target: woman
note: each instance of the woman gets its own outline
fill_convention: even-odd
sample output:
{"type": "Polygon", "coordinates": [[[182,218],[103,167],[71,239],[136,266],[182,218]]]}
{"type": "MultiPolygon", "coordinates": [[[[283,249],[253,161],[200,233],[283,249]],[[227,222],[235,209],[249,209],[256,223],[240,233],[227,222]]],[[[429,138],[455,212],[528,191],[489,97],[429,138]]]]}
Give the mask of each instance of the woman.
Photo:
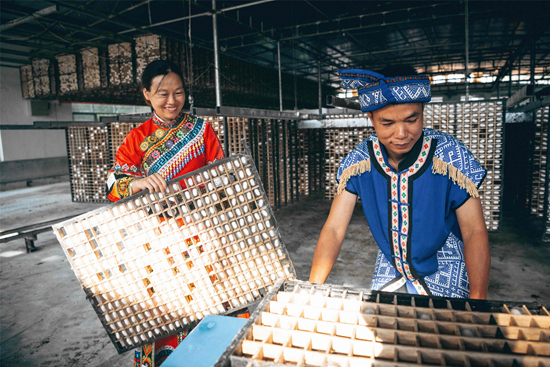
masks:
{"type": "Polygon", "coordinates": [[[185,93],[183,87],[183,78],[180,68],[172,62],[157,59],[146,66],[142,76],[143,95],[147,104],[153,108],[153,117],[129,133],[118,150],[113,168],[109,172],[107,183],[108,200],[116,201],[145,189],[159,193],[167,188],[166,181],[193,171],[224,157],[224,152],[215,132],[209,123],[197,117],[183,113],[182,109],[185,102],[185,93]]]}
{"type": "MultiPolygon", "coordinates": [[[[183,87],[183,78],[180,68],[172,62],[157,59],[146,66],[142,76],[143,93],[146,103],[153,108],[153,117],[131,131],[118,149],[114,166],[109,172],[107,183],[108,200],[116,201],[146,189],[152,192],[160,192],[167,189],[166,181],[183,175],[213,162],[224,158],[224,152],[216,134],[210,124],[197,117],[181,112],[185,102],[185,93],[183,87]]],[[[184,336],[180,334],[159,340],[154,343],[155,366],[159,366],[177,346],[184,336]]],[[[142,348],[144,365],[151,364],[152,345],[147,345],[142,348]]],[[[140,354],[136,352],[135,365],[140,366],[140,354]]]]}

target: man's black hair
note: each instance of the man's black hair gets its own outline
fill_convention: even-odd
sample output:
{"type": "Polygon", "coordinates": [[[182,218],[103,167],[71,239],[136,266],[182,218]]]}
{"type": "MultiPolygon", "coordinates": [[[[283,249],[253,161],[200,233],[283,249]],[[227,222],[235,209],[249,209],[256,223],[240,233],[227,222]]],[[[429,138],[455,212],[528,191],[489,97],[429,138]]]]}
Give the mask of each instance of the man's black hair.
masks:
{"type": "Polygon", "coordinates": [[[400,65],[390,65],[378,72],[388,78],[391,77],[399,76],[403,76],[418,75],[418,73],[415,68],[409,65],[402,64],[400,65]]]}

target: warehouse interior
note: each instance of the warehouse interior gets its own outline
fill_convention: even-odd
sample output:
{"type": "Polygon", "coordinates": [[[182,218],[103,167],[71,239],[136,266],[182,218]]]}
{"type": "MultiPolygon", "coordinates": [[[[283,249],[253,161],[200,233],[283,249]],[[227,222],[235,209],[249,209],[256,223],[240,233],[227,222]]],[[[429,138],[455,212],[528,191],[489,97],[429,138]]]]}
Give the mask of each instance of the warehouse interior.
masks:
{"type": "MultiPolygon", "coordinates": [[[[133,364],[133,349],[117,346],[78,276],[62,239],[51,227],[90,211],[100,211],[108,205],[105,183],[117,150],[127,133],[151,117],[151,108],[144,103],[139,77],[148,63],[161,58],[181,65],[187,101],[183,109],[211,123],[228,157],[248,151],[280,235],[299,280],[307,281],[316,243],[336,193],[336,173],[343,158],[375,131],[366,115],[357,109],[357,94],[342,89],[338,70],[357,68],[378,71],[389,65],[405,64],[430,77],[432,100],[424,109],[424,126],[451,134],[464,142],[489,173],[479,190],[492,253],[488,301],[521,302],[542,315],[550,308],[550,161],[548,157],[550,94],[550,3],[546,1],[506,2],[480,1],[320,1],[314,0],[202,1],[128,1],[8,0],[0,2],[0,341],[1,366],[116,366],[133,364]]],[[[358,202],[337,262],[326,284],[369,290],[378,249],[358,202]]],[[[529,326],[542,329],[535,339],[521,333],[511,339],[533,342],[522,354],[534,357],[535,365],[549,366],[550,314],[535,317],[529,326]]],[[[443,365],[496,365],[479,360],[451,361],[447,355],[430,364],[420,352],[413,363],[443,365]]],[[[305,361],[300,365],[330,366],[327,358],[320,362],[305,361]]],[[[394,351],[393,362],[412,362],[394,351]]],[[[285,356],[264,359],[284,366],[285,356]]],[[[483,352],[493,352],[484,343],[483,352]]]]}

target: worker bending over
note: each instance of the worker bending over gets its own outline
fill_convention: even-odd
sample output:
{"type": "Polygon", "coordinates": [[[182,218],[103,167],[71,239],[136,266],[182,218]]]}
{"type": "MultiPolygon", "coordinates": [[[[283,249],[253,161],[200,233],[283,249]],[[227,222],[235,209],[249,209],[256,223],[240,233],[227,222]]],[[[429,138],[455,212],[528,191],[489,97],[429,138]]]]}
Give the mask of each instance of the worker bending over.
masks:
{"type": "Polygon", "coordinates": [[[431,100],[429,76],[417,74],[413,68],[402,66],[387,69],[380,74],[372,71],[354,69],[338,71],[345,89],[357,89],[362,111],[367,113],[376,132],[364,141],[343,160],[337,173],[338,191],[316,246],[309,281],[315,283],[324,283],[339,254],[357,199],[361,199],[364,214],[379,248],[372,285],[373,290],[448,297],[486,299],[490,264],[490,255],[487,232],[478,191],[486,172],[463,143],[448,134],[423,127],[423,112],[425,104],[431,100]]]}

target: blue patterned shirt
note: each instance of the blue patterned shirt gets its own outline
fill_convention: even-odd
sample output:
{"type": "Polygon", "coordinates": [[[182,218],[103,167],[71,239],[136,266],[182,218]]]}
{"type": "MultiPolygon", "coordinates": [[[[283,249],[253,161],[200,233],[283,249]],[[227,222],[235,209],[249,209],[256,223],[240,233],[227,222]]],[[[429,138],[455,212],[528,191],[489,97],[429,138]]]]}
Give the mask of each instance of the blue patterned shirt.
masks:
{"type": "MultiPolygon", "coordinates": [[[[394,267],[391,271],[386,270],[385,284],[379,284],[380,289],[392,291],[406,284],[410,293],[428,295],[432,294],[454,296],[447,292],[433,292],[438,285],[432,286],[424,279],[441,271],[441,259],[448,255],[458,262],[454,270],[457,278],[466,277],[462,251],[462,238],[455,211],[472,196],[478,196],[477,190],[485,177],[486,171],[462,142],[445,133],[425,128],[422,135],[411,150],[401,162],[397,170],[389,165],[385,147],[378,140],[377,135],[372,135],[362,143],[343,160],[338,171],[337,179],[345,189],[361,198],[364,214],[374,237],[386,261],[394,267]],[[454,248],[445,254],[446,245],[454,248]]],[[[466,290],[458,292],[456,296],[466,296],[466,290]]],[[[458,280],[449,279],[449,283],[457,284],[458,280]]]]}

